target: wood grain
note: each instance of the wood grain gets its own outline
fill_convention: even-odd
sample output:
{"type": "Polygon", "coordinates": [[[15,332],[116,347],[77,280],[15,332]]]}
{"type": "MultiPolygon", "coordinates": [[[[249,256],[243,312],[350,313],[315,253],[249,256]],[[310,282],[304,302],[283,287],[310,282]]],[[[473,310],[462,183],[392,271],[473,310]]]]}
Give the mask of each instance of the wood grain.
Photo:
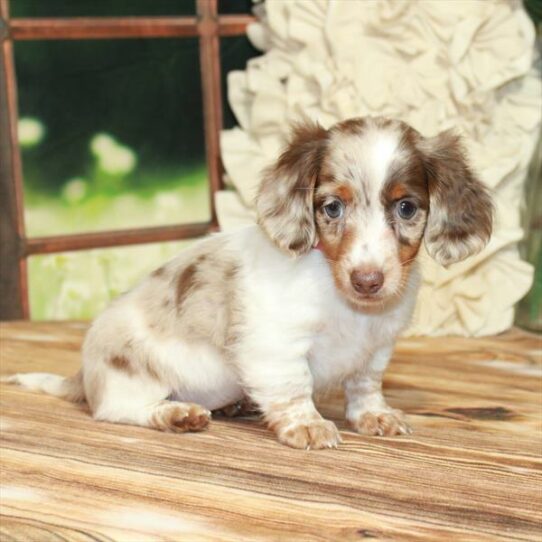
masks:
{"type": "MultiPolygon", "coordinates": [[[[414,435],[385,439],[358,436],[347,431],[342,420],[342,398],[337,394],[320,401],[321,412],[339,422],[345,443],[337,450],[305,452],[281,447],[257,419],[215,419],[205,433],[176,435],[139,428],[95,422],[81,406],[1,385],[1,447],[0,536],[1,541],[54,540],[94,541],[199,540],[251,541],[268,540],[458,540],[540,540],[542,536],[542,375],[541,342],[537,337],[515,330],[501,336],[476,340],[453,338],[403,340],[399,346],[386,379],[386,392],[392,406],[404,409],[415,431],[414,435]]],[[[72,375],[79,365],[79,347],[87,325],[78,323],[12,323],[0,325],[2,374],[20,371],[51,371],[72,375]]]]}
{"type": "MultiPolygon", "coordinates": [[[[130,17],[84,17],[62,18],[14,18],[10,20],[9,31],[10,35],[14,40],[75,39],[167,38],[173,38],[194,37],[198,36],[198,19],[194,17],[130,17]]],[[[222,36],[236,36],[245,34],[247,25],[255,20],[253,16],[242,14],[236,15],[222,15],[217,22],[217,31],[222,36]]]]}

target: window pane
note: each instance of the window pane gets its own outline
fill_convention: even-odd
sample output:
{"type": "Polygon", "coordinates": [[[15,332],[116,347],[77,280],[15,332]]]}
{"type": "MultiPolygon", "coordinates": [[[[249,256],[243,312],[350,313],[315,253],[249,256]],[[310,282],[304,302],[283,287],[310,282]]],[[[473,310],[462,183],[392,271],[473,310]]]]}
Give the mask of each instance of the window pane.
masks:
{"type": "Polygon", "coordinates": [[[246,36],[236,36],[234,37],[221,37],[220,44],[222,83],[223,109],[223,124],[225,129],[229,129],[239,124],[238,123],[228,103],[227,96],[227,74],[233,70],[244,70],[249,59],[262,53],[253,47],[246,36]]]}
{"type": "Polygon", "coordinates": [[[254,3],[252,0],[219,0],[218,5],[218,10],[220,14],[250,14],[254,3]]]}
{"type": "Polygon", "coordinates": [[[209,215],[207,174],[205,163],[202,104],[198,42],[196,38],[184,39],[15,42],[15,54],[19,100],[19,132],[23,161],[27,229],[30,236],[60,234],[208,220],[209,215]]]}
{"type": "Polygon", "coordinates": [[[29,289],[31,320],[40,320],[91,319],[104,309],[111,300],[132,287],[150,272],[172,258],[194,241],[177,242],[139,245],[127,247],[71,252],[29,257],[29,289]]]}
{"type": "Polygon", "coordinates": [[[140,16],[195,15],[195,0],[10,0],[10,7],[11,17],[63,17],[98,16],[140,16]]]}

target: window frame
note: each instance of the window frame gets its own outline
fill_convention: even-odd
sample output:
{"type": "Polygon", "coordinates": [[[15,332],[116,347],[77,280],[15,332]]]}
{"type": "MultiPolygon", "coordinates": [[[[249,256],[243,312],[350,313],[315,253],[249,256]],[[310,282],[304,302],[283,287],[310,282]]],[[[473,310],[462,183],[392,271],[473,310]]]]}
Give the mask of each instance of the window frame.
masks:
{"type": "Polygon", "coordinates": [[[220,52],[220,37],[245,35],[247,25],[256,19],[249,14],[218,15],[218,0],[196,0],[196,16],[171,16],[36,18],[9,18],[9,0],[0,0],[0,40],[1,44],[0,65],[0,320],[28,319],[30,315],[28,288],[27,259],[33,255],[197,238],[218,229],[214,198],[215,192],[223,188],[223,169],[220,157],[219,137],[222,126],[222,110],[220,52]],[[53,236],[27,238],[25,230],[22,163],[17,133],[18,116],[17,89],[13,51],[14,41],[23,40],[117,39],[136,38],[181,38],[198,36],[202,90],[206,161],[208,169],[211,218],[206,222],[53,236]]]}

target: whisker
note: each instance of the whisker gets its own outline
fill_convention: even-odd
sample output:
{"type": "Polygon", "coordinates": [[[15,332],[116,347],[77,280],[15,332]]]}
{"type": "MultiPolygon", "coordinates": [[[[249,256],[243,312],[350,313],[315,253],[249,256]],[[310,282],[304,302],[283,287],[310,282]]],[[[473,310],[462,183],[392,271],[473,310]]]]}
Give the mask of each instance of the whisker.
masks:
{"type": "Polygon", "coordinates": [[[404,266],[413,261],[417,258],[416,257],[415,255],[414,257],[410,259],[405,261],[406,262],[401,262],[401,266],[404,266]]]}

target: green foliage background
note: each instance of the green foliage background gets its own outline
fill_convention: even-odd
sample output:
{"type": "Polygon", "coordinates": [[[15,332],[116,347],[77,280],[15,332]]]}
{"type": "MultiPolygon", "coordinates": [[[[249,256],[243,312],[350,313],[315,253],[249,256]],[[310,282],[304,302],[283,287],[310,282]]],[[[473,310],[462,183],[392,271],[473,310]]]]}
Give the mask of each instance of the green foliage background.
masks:
{"type": "MultiPolygon", "coordinates": [[[[21,129],[27,233],[31,236],[50,235],[208,220],[209,203],[205,157],[198,38],[178,39],[64,40],[21,41],[14,44],[20,119],[38,127],[44,134],[27,144],[21,129]],[[92,149],[98,135],[110,142],[98,153],[92,149]]],[[[129,287],[148,271],[174,255],[184,244],[169,243],[157,245],[79,252],[30,258],[31,317],[37,319],[90,318],[113,297],[129,287]]],[[[196,2],[189,0],[10,0],[11,16],[22,17],[194,15],[196,2]]],[[[243,69],[248,59],[257,54],[245,36],[220,39],[223,80],[223,97],[227,95],[226,74],[233,69],[243,69]]],[[[249,12],[251,0],[229,0],[219,2],[220,12],[249,12]]],[[[224,98],[224,127],[235,126],[235,119],[224,98]]]]}

